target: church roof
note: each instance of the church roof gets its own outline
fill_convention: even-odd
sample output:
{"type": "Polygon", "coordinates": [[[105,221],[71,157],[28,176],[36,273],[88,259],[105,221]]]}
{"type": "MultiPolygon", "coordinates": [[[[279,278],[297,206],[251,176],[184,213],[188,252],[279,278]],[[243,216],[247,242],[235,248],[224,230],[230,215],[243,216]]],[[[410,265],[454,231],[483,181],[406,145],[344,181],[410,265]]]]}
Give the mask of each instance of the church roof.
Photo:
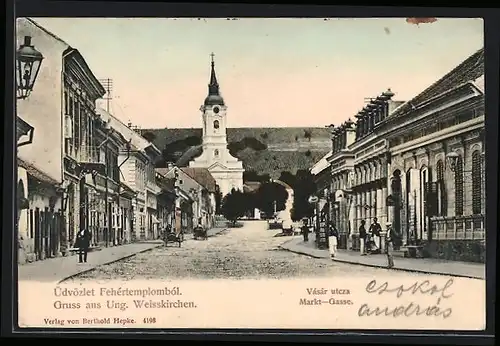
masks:
{"type": "Polygon", "coordinates": [[[214,54],[212,52],[211,57],[212,57],[211,66],[211,72],[210,81],[208,85],[208,95],[204,101],[204,105],[224,105],[224,101],[221,95],[220,94],[219,86],[215,70],[214,58],[214,54]]]}

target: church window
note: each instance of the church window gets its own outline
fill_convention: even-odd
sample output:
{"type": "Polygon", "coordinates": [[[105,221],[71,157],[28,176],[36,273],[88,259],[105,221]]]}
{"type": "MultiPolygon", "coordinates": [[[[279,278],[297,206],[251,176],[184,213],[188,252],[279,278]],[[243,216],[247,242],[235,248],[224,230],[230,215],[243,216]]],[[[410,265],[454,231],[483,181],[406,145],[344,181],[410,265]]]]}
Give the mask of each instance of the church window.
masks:
{"type": "Polygon", "coordinates": [[[482,184],[481,156],[479,151],[474,151],[472,155],[472,207],[474,215],[481,214],[482,204],[481,192],[482,184]]]}
{"type": "Polygon", "coordinates": [[[217,149],[214,150],[214,155],[215,157],[219,157],[219,150],[217,149]]]}
{"type": "Polygon", "coordinates": [[[463,164],[462,157],[459,157],[456,164],[455,173],[455,216],[463,216],[464,198],[464,191],[463,168],[463,164]]]}
{"type": "Polygon", "coordinates": [[[219,122],[218,119],[217,121],[216,119],[213,123],[214,130],[215,129],[219,129],[219,125],[220,127],[219,122]]]}

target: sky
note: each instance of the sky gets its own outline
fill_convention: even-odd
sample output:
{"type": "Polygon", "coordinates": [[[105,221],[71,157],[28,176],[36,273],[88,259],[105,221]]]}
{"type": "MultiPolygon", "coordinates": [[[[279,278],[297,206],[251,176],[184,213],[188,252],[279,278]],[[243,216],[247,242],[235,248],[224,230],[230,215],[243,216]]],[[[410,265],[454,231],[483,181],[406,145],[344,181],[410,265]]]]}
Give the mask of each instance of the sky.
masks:
{"type": "Polygon", "coordinates": [[[364,106],[365,98],[374,97],[389,88],[396,94],[393,99],[405,101],[412,98],[483,46],[484,38],[483,20],[479,19],[440,19],[435,22],[418,25],[407,23],[405,18],[334,19],[236,19],[96,18],[32,18],[38,23],[80,51],[98,79],[109,78],[113,80],[113,98],[110,111],[124,122],[130,122],[143,128],[201,127],[201,106],[208,92],[211,53],[215,53],[215,65],[221,92],[228,107],[227,116],[228,127],[296,127],[307,126],[322,127],[329,124],[339,124],[355,114],[364,106]]]}

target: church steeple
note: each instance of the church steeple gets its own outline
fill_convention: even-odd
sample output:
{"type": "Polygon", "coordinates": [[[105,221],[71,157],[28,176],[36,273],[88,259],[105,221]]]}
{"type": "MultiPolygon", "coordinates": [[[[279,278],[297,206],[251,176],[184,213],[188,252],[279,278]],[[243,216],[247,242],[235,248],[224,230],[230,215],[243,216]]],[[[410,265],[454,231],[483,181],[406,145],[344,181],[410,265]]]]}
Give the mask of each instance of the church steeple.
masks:
{"type": "Polygon", "coordinates": [[[208,95],[204,103],[206,105],[224,105],[224,101],[220,94],[218,81],[217,80],[215,69],[214,57],[214,53],[211,53],[211,70],[210,81],[208,85],[208,95]]]}

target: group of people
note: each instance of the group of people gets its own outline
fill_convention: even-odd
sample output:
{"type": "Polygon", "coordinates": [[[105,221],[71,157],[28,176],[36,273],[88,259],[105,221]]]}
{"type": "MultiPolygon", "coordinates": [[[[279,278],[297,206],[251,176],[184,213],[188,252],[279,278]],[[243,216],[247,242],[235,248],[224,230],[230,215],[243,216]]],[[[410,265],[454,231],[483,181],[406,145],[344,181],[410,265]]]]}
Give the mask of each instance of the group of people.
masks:
{"type": "MultiPolygon", "coordinates": [[[[376,240],[380,239],[382,242],[381,235],[382,229],[380,223],[378,223],[378,219],[375,217],[367,232],[365,225],[366,225],[365,220],[361,220],[361,225],[359,226],[360,248],[360,254],[363,255],[381,253],[381,250],[376,240]]],[[[336,257],[339,233],[333,222],[328,223],[328,234],[329,252],[332,259],[336,257]]],[[[388,264],[388,268],[394,267],[393,250],[393,231],[391,225],[389,224],[384,240],[385,244],[385,252],[387,256],[388,264]]],[[[304,219],[302,224],[301,231],[304,242],[309,242],[309,234],[311,231],[307,219],[304,219]]]]}
{"type": "MultiPolygon", "coordinates": [[[[370,253],[373,254],[380,253],[381,251],[375,240],[380,239],[382,229],[379,223],[377,218],[375,217],[367,232],[365,225],[366,225],[365,220],[361,220],[361,223],[359,227],[360,247],[360,253],[362,256],[366,255],[370,253]]],[[[385,235],[385,252],[387,256],[388,264],[388,268],[394,267],[393,250],[393,236],[394,236],[392,228],[390,224],[388,224],[387,231],[385,235]]]]}
{"type": "MultiPolygon", "coordinates": [[[[338,232],[333,222],[329,222],[328,227],[328,238],[329,248],[330,254],[332,258],[335,257],[336,251],[337,251],[338,237],[338,232]]],[[[303,219],[302,224],[301,231],[303,238],[304,242],[308,242],[309,240],[309,234],[311,231],[307,219],[303,219]]]]}

